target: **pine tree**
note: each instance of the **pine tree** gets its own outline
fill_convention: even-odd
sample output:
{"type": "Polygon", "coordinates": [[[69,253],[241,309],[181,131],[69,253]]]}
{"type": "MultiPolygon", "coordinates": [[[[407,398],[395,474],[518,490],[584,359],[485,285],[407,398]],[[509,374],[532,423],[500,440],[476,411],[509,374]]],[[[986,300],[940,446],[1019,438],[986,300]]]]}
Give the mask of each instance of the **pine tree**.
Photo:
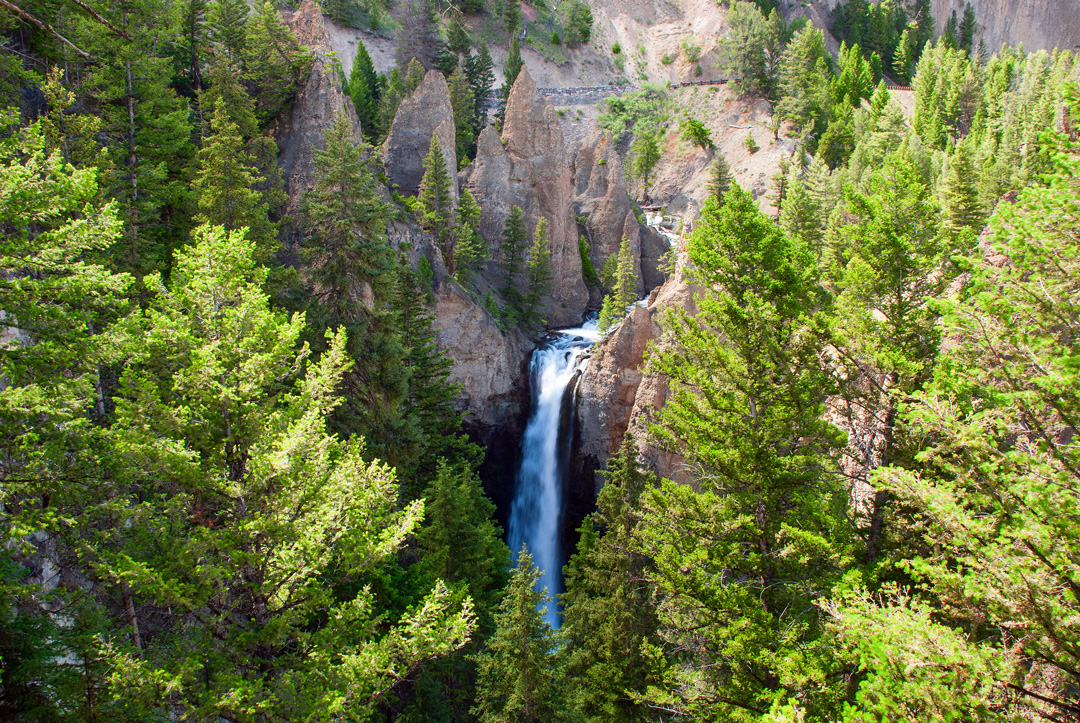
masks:
{"type": "Polygon", "coordinates": [[[247,24],[244,49],[242,54],[245,80],[252,85],[252,93],[257,102],[256,115],[264,128],[286,109],[309,76],[314,56],[299,44],[296,34],[289,27],[271,2],[255,3],[254,13],[247,24]]]}
{"type": "Polygon", "coordinates": [[[422,62],[413,57],[408,63],[403,81],[404,90],[406,94],[411,94],[422,82],[426,72],[422,62]]]}
{"type": "Polygon", "coordinates": [[[598,327],[601,333],[607,332],[613,325],[621,320],[625,314],[627,309],[637,298],[636,290],[637,278],[634,268],[634,259],[629,240],[625,235],[621,241],[614,274],[614,281],[612,291],[604,297],[599,317],[598,327]]]}
{"type": "Polygon", "coordinates": [[[501,19],[506,30],[512,42],[516,35],[516,31],[520,25],[521,20],[520,7],[518,0],[505,0],[502,6],[502,12],[501,19]]]}
{"type": "Polygon", "coordinates": [[[187,93],[196,94],[202,89],[205,66],[205,57],[209,44],[209,33],[206,25],[208,5],[208,0],[184,0],[180,12],[180,40],[177,55],[181,76],[185,82],[187,93]]]}
{"type": "Polygon", "coordinates": [[[723,198],[731,184],[733,179],[729,165],[723,153],[719,153],[710,173],[710,178],[707,189],[710,195],[715,198],[721,206],[723,203],[723,198]]]}
{"type": "Polygon", "coordinates": [[[399,106],[406,94],[406,90],[399,71],[395,68],[391,72],[386,80],[378,102],[377,116],[375,125],[376,133],[375,139],[380,141],[385,138],[388,133],[399,106]]]}
{"type": "Polygon", "coordinates": [[[488,50],[486,42],[482,40],[476,56],[468,58],[465,63],[465,70],[473,94],[474,106],[472,120],[474,133],[477,137],[487,123],[487,103],[491,95],[494,80],[493,63],[488,50]]]}
{"type": "Polygon", "coordinates": [[[462,189],[457,212],[458,225],[456,231],[456,259],[455,278],[464,285],[468,282],[471,276],[489,258],[489,249],[479,231],[479,226],[482,210],[468,189],[462,189]]]}
{"type": "Polygon", "coordinates": [[[259,131],[255,111],[255,102],[242,83],[239,67],[220,61],[211,68],[206,77],[206,87],[199,97],[200,108],[203,112],[204,126],[201,130],[204,137],[210,133],[211,117],[216,108],[218,100],[222,100],[225,111],[243,139],[249,139],[258,135],[259,131]]]}
{"type": "Polygon", "coordinates": [[[459,165],[467,159],[476,136],[473,121],[473,116],[475,105],[468,77],[462,68],[458,68],[451,76],[449,85],[451,104],[454,114],[456,155],[459,165]]]}
{"type": "Polygon", "coordinates": [[[977,183],[977,172],[970,143],[965,141],[960,143],[950,158],[941,189],[941,199],[944,216],[942,227],[943,232],[950,240],[956,250],[968,251],[975,238],[982,229],[986,216],[981,203],[977,183]]]}
{"type": "Polygon", "coordinates": [[[207,24],[212,40],[227,62],[237,64],[242,62],[246,41],[246,25],[250,10],[247,0],[212,0],[207,17],[207,24]]]}
{"type": "Polygon", "coordinates": [[[674,311],[663,321],[669,349],[653,354],[648,368],[671,378],[671,392],[654,431],[663,446],[689,454],[694,484],[682,485],[667,481],[642,495],[643,516],[634,548],[655,562],[651,577],[664,604],[658,611],[661,636],[670,651],[693,650],[666,671],[664,683],[648,692],[651,703],[695,720],[758,721],[760,712],[782,707],[790,698],[833,687],[806,718],[827,719],[832,715],[840,666],[822,638],[825,620],[812,600],[832,589],[847,569],[851,532],[844,520],[847,492],[834,470],[831,452],[844,437],[822,414],[832,381],[818,360],[825,346],[818,292],[808,273],[812,261],[761,213],[751,196],[733,183],[722,208],[709,198],[688,248],[696,280],[706,291],[698,297],[698,314],[674,311]]]}
{"type": "Polygon", "coordinates": [[[640,129],[635,132],[637,136],[632,146],[633,157],[632,168],[634,175],[642,181],[643,196],[646,202],[648,201],[648,192],[650,176],[661,158],[661,152],[658,131],[651,129],[640,129]]]}
{"type": "Polygon", "coordinates": [[[638,468],[636,444],[628,435],[603,473],[604,483],[597,500],[597,510],[582,522],[577,550],[564,569],[566,592],[559,596],[564,610],[560,634],[566,643],[563,654],[571,705],[585,721],[638,721],[648,719],[647,707],[638,697],[651,685],[659,684],[654,662],[646,657],[646,647],[659,645],[658,624],[647,577],[650,566],[649,559],[633,550],[633,537],[640,522],[639,496],[657,482],[638,468]]]}
{"type": "Polygon", "coordinates": [[[524,65],[520,52],[520,45],[515,34],[510,41],[507,60],[504,64],[503,72],[504,76],[502,87],[501,89],[502,101],[498,114],[500,124],[505,117],[506,106],[513,86],[521,69],[524,65]]]}
{"type": "Polygon", "coordinates": [[[477,693],[472,712],[483,723],[544,723],[565,720],[563,702],[557,678],[555,640],[554,633],[544,618],[542,607],[550,600],[546,591],[536,591],[541,573],[534,565],[530,554],[523,548],[520,552],[505,595],[495,619],[496,630],[484,651],[477,655],[477,693]]]}
{"type": "Polygon", "coordinates": [[[458,55],[463,56],[467,54],[472,45],[472,40],[469,34],[468,28],[460,11],[454,11],[451,14],[447,30],[447,47],[449,51],[458,55]]]}
{"type": "Polygon", "coordinates": [[[456,269],[455,227],[457,223],[451,184],[454,182],[448,169],[442,147],[437,135],[433,133],[431,139],[428,153],[423,162],[424,174],[420,185],[419,198],[422,215],[422,226],[434,237],[436,244],[442,253],[444,262],[451,275],[456,269]]]}
{"type": "Polygon", "coordinates": [[[915,58],[917,51],[915,37],[912,28],[906,28],[902,34],[893,59],[893,69],[899,81],[904,84],[909,83],[913,74],[915,58]]]}
{"type": "Polygon", "coordinates": [[[779,213],[779,224],[784,233],[793,239],[797,239],[807,247],[816,257],[820,256],[824,234],[822,213],[820,205],[807,188],[799,174],[796,166],[789,171],[784,204],[779,213]]]}
{"type": "Polygon", "coordinates": [[[512,309],[517,310],[521,308],[522,297],[521,292],[518,288],[518,277],[521,272],[524,260],[528,238],[522,209],[515,205],[511,209],[505,223],[502,235],[501,254],[502,258],[503,286],[499,289],[503,297],[510,305],[512,309]]]}
{"type": "Polygon", "coordinates": [[[576,47],[584,43],[588,43],[590,39],[594,20],[589,5],[581,0],[570,0],[564,6],[566,44],[570,47],[576,47]]]}
{"type": "Polygon", "coordinates": [[[378,123],[379,83],[373,64],[364,44],[358,40],[357,47],[357,52],[349,77],[348,90],[361,125],[362,131],[366,139],[370,142],[374,142],[378,136],[378,123]]]}
{"type": "Polygon", "coordinates": [[[801,30],[793,37],[780,62],[778,83],[780,100],[777,105],[777,113],[784,119],[793,123],[800,131],[820,136],[831,112],[830,82],[832,74],[829,64],[830,57],[826,49],[823,32],[810,26],[801,30]]]}
{"type": "MultiPolygon", "coordinates": [[[[883,464],[913,463],[897,425],[899,395],[914,392],[926,381],[932,368],[939,341],[937,319],[932,303],[951,278],[942,265],[943,240],[938,232],[938,208],[909,151],[905,146],[887,157],[883,166],[871,176],[868,194],[847,189],[847,211],[853,221],[841,230],[849,258],[842,276],[834,334],[846,350],[845,363],[855,367],[845,378],[882,379],[868,393],[854,387],[841,390],[854,406],[863,406],[879,420],[882,438],[877,455],[883,464]]],[[[876,492],[867,530],[867,561],[875,562],[890,531],[883,528],[887,495],[876,492]]],[[[866,467],[872,467],[874,460],[866,460],[866,467]]]]}
{"type": "Polygon", "coordinates": [[[174,37],[173,15],[160,0],[135,0],[103,10],[112,25],[129,36],[131,40],[101,31],[101,25],[88,17],[77,16],[76,25],[85,28],[88,50],[98,61],[82,71],[82,91],[98,110],[113,172],[103,178],[107,193],[118,201],[125,233],[113,254],[116,263],[139,274],[168,267],[171,248],[182,242],[188,233],[192,199],[187,165],[194,152],[189,108],[169,86],[171,61],[155,52],[174,37]]]}
{"type": "Polygon", "coordinates": [[[101,525],[122,510],[125,521],[116,535],[98,537],[89,547],[101,585],[129,585],[137,609],[160,623],[143,631],[144,653],[106,647],[109,663],[124,675],[113,679],[116,695],[191,717],[314,717],[346,698],[361,710],[417,662],[460,648],[476,626],[470,602],[458,602],[437,582],[412,613],[379,632],[370,622],[372,596],[360,583],[373,566],[395,554],[423,518],[420,501],[400,506],[393,471],[381,462],[365,462],[361,439],[346,441],[326,431],[326,420],[341,400],[336,394],[350,365],[343,330],[329,335],[326,352],[311,362],[307,346],[298,344],[305,318],[272,311],[264,287],[268,272],[255,263],[255,245],[238,232],[200,226],[192,243],[178,254],[170,288],[153,279],[149,310],[138,318],[111,432],[120,469],[115,498],[95,511],[101,525]],[[161,679],[171,680],[167,701],[158,694],[161,679]]]}
{"type": "Polygon", "coordinates": [[[262,193],[255,186],[264,181],[248,158],[239,129],[231,117],[222,97],[216,102],[210,124],[210,131],[200,152],[199,168],[193,186],[198,195],[199,214],[195,217],[200,223],[219,225],[230,231],[247,228],[249,238],[259,249],[260,259],[268,259],[276,246],[276,229],[267,217],[267,204],[262,193]]]}
{"type": "Polygon", "coordinates": [[[541,310],[544,300],[550,292],[553,278],[550,262],[550,247],[547,235],[547,220],[541,216],[536,225],[533,241],[526,264],[526,280],[527,290],[525,295],[522,316],[523,323],[527,328],[538,329],[545,323],[541,310]]]}

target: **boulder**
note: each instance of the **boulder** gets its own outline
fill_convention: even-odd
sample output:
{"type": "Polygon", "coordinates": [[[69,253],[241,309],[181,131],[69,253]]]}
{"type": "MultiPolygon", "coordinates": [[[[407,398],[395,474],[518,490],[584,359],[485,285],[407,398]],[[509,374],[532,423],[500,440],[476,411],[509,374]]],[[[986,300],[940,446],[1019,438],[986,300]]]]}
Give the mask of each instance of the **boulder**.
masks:
{"type": "MultiPolygon", "coordinates": [[[[417,195],[424,173],[423,162],[429,151],[432,135],[438,137],[450,178],[456,178],[455,126],[448,86],[442,74],[436,70],[429,70],[418,87],[401,102],[393,121],[383,149],[382,159],[391,188],[397,187],[404,195],[417,195]]],[[[457,183],[452,183],[452,193],[456,204],[458,196],[457,183]]]]}

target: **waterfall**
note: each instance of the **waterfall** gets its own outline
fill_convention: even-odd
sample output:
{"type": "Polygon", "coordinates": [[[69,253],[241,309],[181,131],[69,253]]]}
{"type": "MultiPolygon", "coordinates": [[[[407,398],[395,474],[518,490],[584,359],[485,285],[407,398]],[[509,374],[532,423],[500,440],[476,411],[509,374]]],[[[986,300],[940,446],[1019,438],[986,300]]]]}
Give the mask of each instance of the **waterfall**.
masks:
{"type": "Polygon", "coordinates": [[[559,627],[559,619],[555,596],[561,592],[562,553],[559,541],[563,510],[564,486],[570,460],[571,432],[568,419],[564,420],[564,410],[572,400],[566,398],[581,357],[598,338],[596,321],[589,321],[583,327],[563,330],[534,351],[530,364],[532,411],[522,442],[522,462],[517,476],[509,523],[508,539],[512,554],[516,557],[524,543],[542,573],[540,585],[547,588],[553,600],[548,606],[547,619],[554,629],[559,627]]]}

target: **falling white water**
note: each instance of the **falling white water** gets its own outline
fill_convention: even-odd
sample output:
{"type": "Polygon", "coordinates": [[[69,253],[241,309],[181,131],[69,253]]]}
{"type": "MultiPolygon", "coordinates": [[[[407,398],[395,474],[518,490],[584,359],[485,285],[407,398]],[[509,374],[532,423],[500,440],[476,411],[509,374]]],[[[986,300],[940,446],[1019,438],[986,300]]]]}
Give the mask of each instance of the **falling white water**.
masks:
{"type": "Polygon", "coordinates": [[[539,585],[546,588],[553,601],[548,604],[547,620],[554,629],[559,627],[559,618],[554,597],[561,592],[561,554],[559,538],[563,508],[563,487],[569,459],[564,453],[570,440],[560,439],[563,404],[567,389],[574,377],[580,358],[599,337],[596,321],[590,321],[580,328],[561,330],[556,337],[533,351],[530,367],[533,394],[532,411],[522,442],[522,461],[517,477],[509,524],[509,545],[515,558],[524,543],[542,574],[539,585]]]}

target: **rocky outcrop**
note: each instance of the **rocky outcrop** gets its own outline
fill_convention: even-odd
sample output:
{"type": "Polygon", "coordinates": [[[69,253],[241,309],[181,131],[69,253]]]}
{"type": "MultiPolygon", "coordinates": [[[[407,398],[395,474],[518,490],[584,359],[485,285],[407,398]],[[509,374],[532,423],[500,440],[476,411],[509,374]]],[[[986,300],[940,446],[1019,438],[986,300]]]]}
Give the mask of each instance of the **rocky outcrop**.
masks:
{"type": "Polygon", "coordinates": [[[492,253],[486,276],[497,279],[502,258],[502,231],[511,207],[516,205],[524,210],[530,233],[541,216],[547,220],[553,279],[552,290],[544,311],[548,323],[554,327],[579,323],[588,302],[588,293],[582,277],[576,227],[572,209],[573,189],[565,143],[557,116],[550,102],[539,95],[527,69],[522,69],[510,93],[501,139],[491,126],[478,137],[478,157],[461,179],[483,208],[480,230],[492,253]]]}
{"type": "MultiPolygon", "coordinates": [[[[443,75],[436,70],[429,70],[416,89],[400,103],[384,145],[382,158],[391,188],[397,187],[405,195],[417,195],[424,174],[423,161],[429,151],[432,135],[438,136],[449,175],[453,178],[456,173],[455,127],[448,86],[443,75]]],[[[451,184],[456,205],[458,190],[456,184],[451,184]]]]}
{"type": "Polygon", "coordinates": [[[597,269],[602,269],[608,258],[617,255],[623,236],[628,239],[634,259],[638,295],[644,295],[664,282],[665,276],[659,269],[661,256],[668,250],[669,244],[665,237],[649,227],[639,224],[627,191],[624,169],[621,157],[609,136],[600,130],[582,142],[574,152],[571,165],[575,187],[575,214],[587,218],[586,230],[591,248],[592,260],[597,269]]]}
{"type": "Polygon", "coordinates": [[[611,335],[596,345],[591,358],[583,371],[579,388],[580,398],[578,409],[580,457],[585,479],[593,472],[592,482],[597,492],[602,482],[595,471],[601,469],[615,452],[628,432],[637,443],[641,460],[659,475],[680,482],[689,481],[685,461],[681,456],[661,449],[649,441],[647,427],[668,399],[669,390],[666,377],[645,372],[646,351],[651,343],[660,341],[661,335],[658,318],[664,309],[678,307],[695,314],[694,289],[680,277],[670,279],[650,296],[648,305],[635,305],[628,316],[611,335]]]}
{"type": "Polygon", "coordinates": [[[280,118],[274,130],[274,135],[281,150],[278,162],[282,172],[288,198],[286,210],[291,216],[297,214],[304,194],[314,183],[314,150],[324,147],[323,134],[333,123],[338,114],[344,112],[351,122],[355,138],[361,140],[360,124],[352,105],[341,89],[339,79],[330,55],[330,43],[321,10],[314,0],[304,0],[299,9],[287,18],[301,45],[307,46],[315,58],[309,76],[287,114],[280,118]]]}
{"type": "Polygon", "coordinates": [[[976,23],[975,43],[982,39],[988,52],[996,52],[1004,44],[1017,45],[1022,43],[1026,50],[1051,49],[1076,50],[1080,42],[1080,6],[1073,0],[932,0],[932,8],[938,33],[942,31],[951,14],[955,11],[958,18],[962,18],[966,3],[970,2],[975,13],[976,23]]]}

